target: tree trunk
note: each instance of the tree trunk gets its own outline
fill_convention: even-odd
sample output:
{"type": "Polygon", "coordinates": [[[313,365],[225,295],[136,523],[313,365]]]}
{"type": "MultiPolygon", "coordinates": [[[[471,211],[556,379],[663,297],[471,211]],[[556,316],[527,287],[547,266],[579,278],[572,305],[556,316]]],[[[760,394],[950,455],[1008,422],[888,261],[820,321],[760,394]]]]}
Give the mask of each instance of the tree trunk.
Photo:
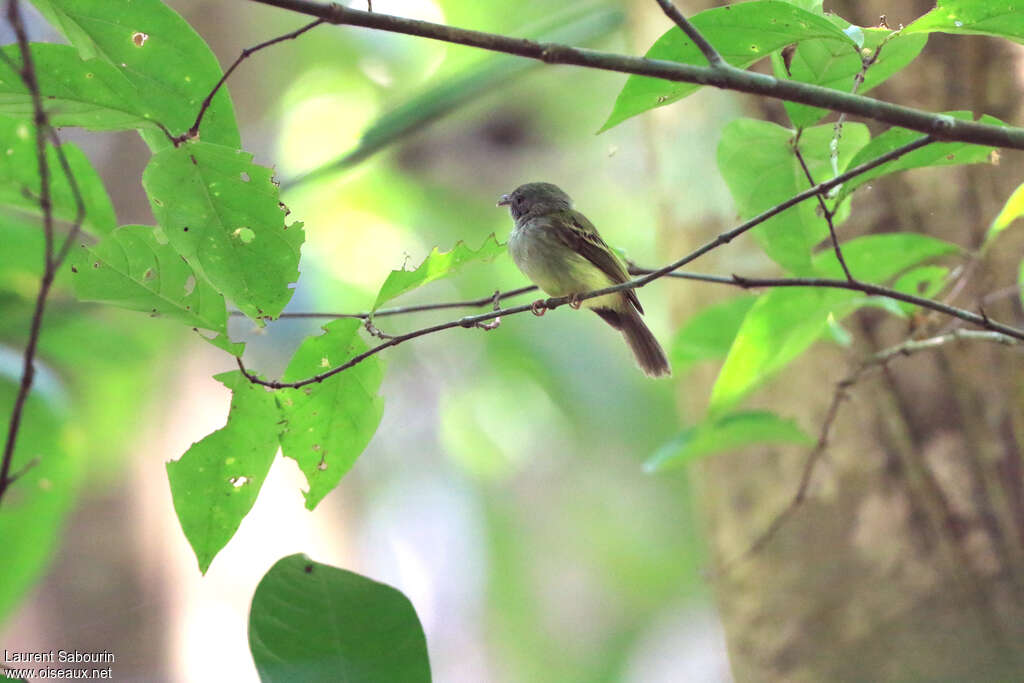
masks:
{"type": "MultiPolygon", "coordinates": [[[[1024,441],[1024,356],[1019,348],[961,341],[938,350],[895,359],[885,368],[863,376],[847,393],[806,499],[761,548],[737,561],[794,497],[808,454],[806,449],[770,448],[710,459],[694,469],[715,565],[712,581],[727,635],[732,668],[738,681],[1007,681],[1024,679],[1024,487],[1021,445],[1024,441]]],[[[841,239],[864,233],[903,230],[925,232],[975,250],[1004,201],[1024,176],[1019,154],[1003,153],[999,165],[926,170],[883,179],[858,192],[851,220],[840,228],[841,239]]],[[[1020,48],[1004,41],[975,37],[934,35],[918,61],[871,95],[931,110],[971,109],[1012,121],[1020,121],[1020,48]]],[[[851,352],[821,343],[752,400],[797,420],[814,434],[822,425],[836,385],[874,351],[914,336],[930,336],[950,327],[950,320],[925,314],[908,323],[868,310],[846,322],[857,338],[851,352]]],[[[1009,229],[986,257],[972,266],[953,303],[1019,325],[1024,324],[1017,282],[1024,238],[1009,229]]],[[[881,2],[833,2],[826,7],[860,24],[874,24],[886,8],[881,2]]],[[[887,18],[889,26],[906,23],[935,5],[917,1],[900,7],[907,15],[887,18]]],[[[686,382],[687,400],[706,401],[708,384],[686,382]]],[[[778,102],[743,100],[778,121],[778,102]]],[[[714,226],[693,240],[713,235],[721,226],[714,226]]]]}

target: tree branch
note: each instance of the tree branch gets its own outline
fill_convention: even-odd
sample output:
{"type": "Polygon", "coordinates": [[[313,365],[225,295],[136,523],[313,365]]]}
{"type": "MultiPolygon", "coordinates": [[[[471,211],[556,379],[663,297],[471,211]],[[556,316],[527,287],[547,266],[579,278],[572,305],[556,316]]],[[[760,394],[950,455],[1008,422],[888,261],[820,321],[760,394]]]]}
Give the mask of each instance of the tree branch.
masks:
{"type": "Polygon", "coordinates": [[[779,530],[797,510],[805,500],[813,473],[825,450],[842,401],[848,396],[848,392],[869,370],[881,368],[896,357],[912,355],[923,351],[934,350],[958,341],[981,341],[1012,346],[1020,345],[1022,340],[1009,337],[999,332],[964,330],[955,330],[949,333],[921,340],[909,340],[875,353],[861,363],[853,372],[838,382],[814,448],[807,457],[796,493],[784,509],[778,513],[768,526],[742,554],[725,563],[720,573],[726,573],[739,563],[760,551],[772,540],[779,530]]]}
{"type": "Polygon", "coordinates": [[[188,131],[178,136],[174,136],[170,139],[176,146],[187,140],[198,139],[200,125],[216,94],[239,65],[246,59],[254,53],[265,48],[287,40],[295,39],[320,24],[324,23],[324,19],[318,19],[296,30],[247,48],[243,49],[240,55],[224,73],[211,91],[202,102],[194,122],[188,131]]]}
{"type": "Polygon", "coordinates": [[[85,206],[82,196],[56,132],[50,125],[44,108],[18,0],[7,0],[7,19],[15,33],[22,61],[19,69],[5,53],[0,53],[20,75],[32,97],[37,159],[40,178],[40,193],[39,204],[42,212],[45,238],[43,273],[34,306],[28,339],[23,356],[22,374],[9,422],[0,467],[0,502],[10,486],[34,465],[35,461],[26,464],[20,471],[12,473],[14,454],[24,409],[34,381],[35,361],[46,303],[58,269],[62,264],[79,232],[85,216],[85,206]],[[69,182],[76,206],[75,220],[59,251],[55,251],[49,165],[46,156],[46,138],[51,139],[59,162],[69,182]]]}
{"type": "MultiPolygon", "coordinates": [[[[816,195],[820,209],[827,224],[834,252],[841,267],[848,280],[852,282],[854,280],[843,255],[836,232],[833,219],[833,213],[828,207],[822,193],[816,195]]],[[[799,148],[800,130],[793,141],[794,154],[800,165],[806,178],[812,187],[816,184],[802,153],[799,148]]]]}
{"type": "MultiPolygon", "coordinates": [[[[700,256],[746,232],[772,217],[800,202],[841,184],[858,175],[920,147],[930,144],[932,139],[926,136],[849,170],[824,183],[820,183],[751,219],[730,231],[726,232],[674,262],[633,280],[597,290],[560,297],[553,297],[528,304],[463,318],[396,336],[332,369],[304,380],[288,383],[263,380],[248,372],[239,357],[238,366],[251,382],[276,389],[300,387],[320,382],[351,367],[385,349],[415,338],[456,327],[472,328],[502,316],[530,311],[535,314],[571,303],[575,307],[584,300],[641,287],[656,279],[667,276],[700,256]]],[[[996,331],[1024,341],[1024,331],[992,320],[984,312],[980,315],[942,303],[877,285],[855,281],[820,278],[748,278],[735,275],[730,277],[699,275],[700,280],[745,288],[764,287],[821,287],[847,289],[903,301],[959,318],[989,330],[996,331]]]]}
{"type": "Polygon", "coordinates": [[[666,15],[691,39],[708,61],[711,67],[716,68],[724,64],[724,60],[718,52],[694,26],[682,14],[675,6],[671,0],[656,0],[666,15]]]}
{"type": "Polygon", "coordinates": [[[322,4],[308,0],[251,0],[264,4],[320,18],[329,23],[356,26],[416,36],[539,60],[551,64],[565,64],[646,76],[672,81],[706,85],[824,108],[922,132],[940,139],[1024,150],[1024,128],[1004,127],[963,120],[889,103],[863,96],[796,81],[780,80],[768,75],[742,70],[723,62],[717,67],[690,65],[676,62],[635,57],[553,43],[545,43],[353,9],[339,4],[322,4]]]}

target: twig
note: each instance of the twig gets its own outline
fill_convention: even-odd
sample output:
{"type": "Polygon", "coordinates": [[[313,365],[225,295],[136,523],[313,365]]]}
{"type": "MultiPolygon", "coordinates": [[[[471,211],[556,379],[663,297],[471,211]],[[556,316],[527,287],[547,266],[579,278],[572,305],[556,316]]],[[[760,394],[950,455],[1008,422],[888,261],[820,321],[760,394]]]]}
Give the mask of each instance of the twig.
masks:
{"type": "MultiPolygon", "coordinates": [[[[383,308],[372,312],[367,311],[350,313],[328,312],[286,312],[279,315],[277,319],[362,319],[401,315],[405,314],[457,308],[476,308],[538,290],[537,285],[530,285],[470,300],[383,308]]],[[[723,284],[733,284],[731,277],[687,272],[674,272],[665,275],[674,278],[723,284]]],[[[655,272],[651,269],[642,268],[631,263],[627,271],[632,275],[643,275],[655,272]]],[[[230,312],[231,317],[246,317],[243,312],[235,310],[230,312]]]]}
{"type": "Polygon", "coordinates": [[[717,68],[723,64],[724,60],[718,52],[695,27],[675,6],[671,0],[655,0],[664,12],[695,44],[713,68],[717,68]]]}
{"type": "Polygon", "coordinates": [[[15,449],[24,409],[33,384],[35,372],[34,360],[37,352],[46,302],[57,272],[80,229],[84,216],[84,203],[55,131],[51,128],[43,105],[27,36],[20,12],[19,0],[7,0],[7,19],[15,33],[22,60],[21,69],[15,68],[32,95],[37,159],[40,177],[40,192],[39,203],[43,216],[45,239],[44,268],[35,302],[28,339],[23,356],[22,376],[10,417],[0,468],[0,502],[10,486],[33,466],[31,462],[15,474],[11,472],[15,449]],[[53,140],[57,156],[68,179],[76,202],[76,219],[59,252],[55,253],[49,165],[46,156],[46,141],[48,137],[53,140]]]}
{"type": "MultiPolygon", "coordinates": [[[[319,382],[350,367],[387,348],[424,335],[458,327],[471,328],[504,315],[552,309],[571,303],[575,305],[587,299],[641,287],[656,279],[670,275],[674,271],[713,249],[728,242],[766,220],[801,201],[912,150],[930,143],[932,139],[925,137],[852,169],[826,182],[815,186],[766,211],[732,230],[722,234],[691,253],[664,267],[650,272],[642,277],[599,290],[562,297],[553,297],[528,304],[463,318],[396,336],[328,371],[301,381],[287,383],[263,380],[248,372],[239,358],[239,367],[252,382],[275,389],[300,387],[319,382]]],[[[735,275],[731,277],[701,276],[701,280],[746,288],[763,287],[821,287],[847,289],[898,300],[941,312],[991,330],[1024,340],[1024,331],[992,320],[984,312],[980,315],[945,304],[878,285],[856,281],[807,278],[756,279],[735,275]]]]}
{"type": "Polygon", "coordinates": [[[337,4],[323,4],[306,0],[251,0],[320,18],[329,23],[356,26],[416,36],[530,58],[553,64],[564,64],[648,76],[670,81],[702,84],[825,108],[922,132],[940,139],[1019,149],[1024,149],[1024,128],[998,126],[957,119],[802,82],[777,79],[767,75],[743,70],[724,62],[716,67],[691,65],[676,62],[635,57],[553,43],[546,43],[471,30],[373,12],[365,12],[337,4]]]}
{"type": "MultiPolygon", "coordinates": [[[[820,209],[827,224],[834,252],[841,267],[848,280],[853,283],[854,279],[846,262],[839,244],[833,220],[833,214],[825,202],[823,195],[819,192],[816,196],[820,209]]],[[[811,187],[816,184],[808,166],[799,148],[799,142],[802,128],[794,138],[793,145],[794,153],[811,187]]]]}
{"type": "Polygon", "coordinates": [[[254,53],[265,48],[287,40],[295,39],[320,24],[325,23],[323,19],[318,19],[296,30],[248,48],[243,49],[239,56],[225,72],[201,104],[196,118],[189,130],[178,136],[171,137],[172,141],[176,146],[188,140],[197,139],[199,135],[199,129],[203,118],[211,105],[213,99],[229,77],[240,64],[254,53]]]}
{"type": "Polygon", "coordinates": [[[807,457],[796,493],[783,510],[779,512],[768,526],[743,553],[724,564],[720,571],[725,574],[736,565],[760,551],[772,540],[779,530],[805,501],[813,473],[825,450],[842,401],[847,398],[849,390],[870,370],[885,367],[888,362],[899,356],[909,356],[922,351],[933,350],[957,341],[983,341],[1012,346],[1020,345],[1022,340],[1009,337],[1001,333],[988,331],[955,330],[949,333],[922,340],[909,340],[873,354],[846,377],[838,382],[814,448],[807,457]]]}
{"type": "MultiPolygon", "coordinates": [[[[320,382],[359,363],[383,350],[421,336],[459,327],[466,328],[483,327],[483,323],[508,315],[552,309],[577,301],[637,287],[649,277],[672,276],[659,268],[643,278],[604,289],[577,295],[544,299],[518,306],[470,316],[391,337],[384,342],[323,373],[295,382],[268,381],[248,372],[240,359],[237,364],[251,382],[275,389],[300,387],[320,382]]],[[[815,278],[747,278],[734,275],[730,277],[707,278],[706,281],[745,288],[767,287],[810,287],[846,289],[903,301],[941,312],[1017,340],[1024,341],[1024,331],[992,320],[986,315],[982,315],[882,286],[856,281],[815,278]]]]}
{"type": "Polygon", "coordinates": [[[819,287],[843,289],[860,292],[873,296],[879,296],[909,303],[954,317],[976,325],[982,328],[1024,341],[1024,330],[1000,323],[991,319],[983,310],[978,314],[940,302],[910,294],[879,285],[858,281],[835,280],[819,278],[750,278],[733,275],[734,283],[744,288],[775,287],[819,287]]]}

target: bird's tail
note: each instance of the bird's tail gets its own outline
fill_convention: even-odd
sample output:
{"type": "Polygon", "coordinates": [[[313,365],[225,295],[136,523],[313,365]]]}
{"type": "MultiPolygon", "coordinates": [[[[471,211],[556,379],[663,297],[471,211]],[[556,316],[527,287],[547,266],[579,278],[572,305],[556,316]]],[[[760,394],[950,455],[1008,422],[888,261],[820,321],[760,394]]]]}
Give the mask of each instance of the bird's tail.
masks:
{"type": "Polygon", "coordinates": [[[623,311],[616,310],[609,308],[597,308],[593,309],[598,315],[613,327],[621,331],[633,353],[639,366],[644,373],[651,377],[667,377],[672,374],[667,357],[661,346],[644,322],[637,311],[630,307],[623,311]]]}

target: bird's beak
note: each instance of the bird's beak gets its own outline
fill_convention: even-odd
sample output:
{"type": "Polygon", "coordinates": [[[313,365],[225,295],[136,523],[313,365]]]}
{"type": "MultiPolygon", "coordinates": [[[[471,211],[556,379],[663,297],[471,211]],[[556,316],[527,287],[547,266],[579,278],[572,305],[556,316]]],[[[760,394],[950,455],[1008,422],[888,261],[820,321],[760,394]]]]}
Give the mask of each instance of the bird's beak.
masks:
{"type": "Polygon", "coordinates": [[[511,198],[509,194],[503,194],[499,199],[496,206],[506,206],[511,204],[511,198]]]}

